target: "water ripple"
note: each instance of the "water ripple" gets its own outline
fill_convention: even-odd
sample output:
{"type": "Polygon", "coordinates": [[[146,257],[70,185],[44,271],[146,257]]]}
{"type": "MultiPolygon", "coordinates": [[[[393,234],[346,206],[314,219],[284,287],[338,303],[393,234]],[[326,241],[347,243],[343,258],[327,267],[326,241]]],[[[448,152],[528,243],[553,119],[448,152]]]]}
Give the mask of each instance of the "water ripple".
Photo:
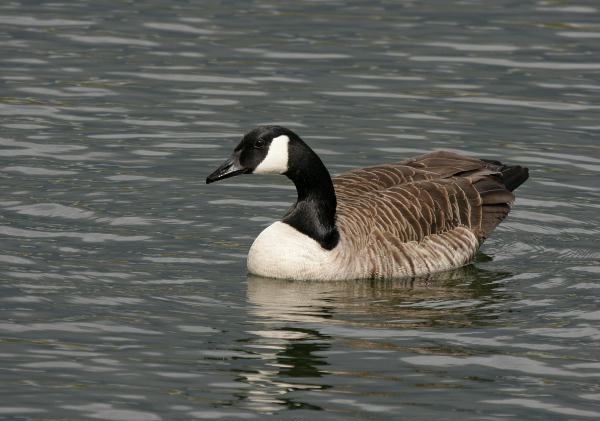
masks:
{"type": "Polygon", "coordinates": [[[143,27],[165,31],[169,31],[187,33],[192,34],[205,35],[214,33],[214,31],[206,29],[200,28],[185,24],[177,23],[148,22],[147,22],[143,22],[143,27]]]}
{"type": "Polygon", "coordinates": [[[200,88],[196,89],[184,90],[178,89],[174,89],[175,92],[178,92],[190,94],[214,95],[227,96],[263,96],[267,95],[267,92],[252,90],[248,90],[230,89],[226,90],[222,89],[211,89],[200,88]]]}
{"type": "Polygon", "coordinates": [[[445,42],[428,42],[421,45],[429,46],[446,48],[450,48],[459,51],[473,51],[496,52],[512,52],[518,50],[519,48],[513,45],[491,44],[471,44],[467,43],[445,42]]]}
{"type": "Polygon", "coordinates": [[[536,409],[541,409],[548,412],[557,414],[582,417],[589,417],[598,418],[599,414],[597,411],[591,411],[568,407],[561,404],[557,404],[548,402],[544,402],[540,400],[521,398],[511,398],[507,399],[490,399],[481,401],[482,403],[489,404],[504,405],[522,407],[536,409]]]}
{"type": "Polygon", "coordinates": [[[597,32],[574,31],[560,31],[556,34],[563,37],[572,38],[589,38],[596,39],[600,37],[600,34],[597,32]]]}
{"type": "Polygon", "coordinates": [[[21,257],[9,255],[4,255],[0,254],[0,262],[9,264],[28,265],[35,264],[35,261],[21,257]]]}
{"type": "Polygon", "coordinates": [[[119,324],[96,322],[51,322],[47,323],[34,323],[30,324],[8,323],[0,323],[0,331],[9,332],[24,332],[47,331],[58,331],[78,333],[103,333],[107,332],[114,333],[127,333],[147,335],[161,335],[162,332],[119,324]]]}
{"type": "Polygon", "coordinates": [[[90,403],[92,404],[76,405],[63,405],[62,408],[83,413],[83,415],[91,418],[114,421],[162,421],[161,417],[154,413],[146,411],[127,409],[121,409],[115,408],[112,404],[98,403],[90,403]]]}
{"type": "Polygon", "coordinates": [[[206,259],[207,258],[192,257],[150,257],[148,256],[143,258],[143,260],[159,263],[188,263],[192,264],[194,263],[207,264],[224,265],[229,264],[234,262],[230,260],[206,259]]]}
{"type": "Polygon", "coordinates": [[[94,212],[78,209],[80,208],[71,207],[55,203],[38,203],[40,204],[28,205],[21,205],[6,208],[9,210],[15,211],[20,214],[33,216],[56,217],[70,219],[86,219],[94,217],[94,212]]]}
{"type": "Polygon", "coordinates": [[[131,236],[123,236],[114,234],[98,233],[85,233],[58,231],[55,232],[17,228],[13,227],[0,225],[0,234],[13,237],[32,238],[77,238],[84,242],[95,243],[108,241],[127,242],[135,242],[149,240],[151,237],[143,235],[131,236]]]}
{"type": "MultiPolygon", "coordinates": [[[[17,172],[22,173],[27,175],[42,176],[55,176],[70,175],[77,174],[77,171],[67,170],[59,170],[43,168],[38,167],[18,166],[11,166],[2,168],[2,171],[11,172],[17,172]]],[[[0,156],[2,155],[2,151],[0,149],[0,156]]]]}
{"type": "Polygon", "coordinates": [[[318,93],[331,96],[348,97],[380,98],[410,99],[426,99],[427,97],[420,95],[412,95],[395,93],[385,92],[374,92],[352,91],[322,91],[318,93]]]}
{"type": "Polygon", "coordinates": [[[280,52],[261,49],[253,48],[242,48],[236,50],[240,52],[256,54],[266,58],[287,59],[312,60],[320,60],[343,59],[351,57],[347,54],[331,53],[298,52],[286,52],[280,51],[280,52]]]}
{"type": "Polygon", "coordinates": [[[256,82],[250,79],[243,78],[207,75],[187,74],[159,73],[139,72],[110,72],[110,74],[122,76],[127,76],[147,79],[180,82],[207,83],[221,83],[244,84],[255,84],[256,82]]]}
{"type": "Polygon", "coordinates": [[[236,205],[240,206],[261,207],[286,207],[291,206],[289,202],[264,201],[258,200],[252,200],[230,199],[219,199],[207,202],[213,205],[236,205]]]}
{"type": "MultiPolygon", "coordinates": [[[[562,13],[584,13],[582,14],[594,13],[598,11],[595,7],[568,5],[570,6],[545,6],[535,7],[535,11],[536,10],[547,12],[562,13]]],[[[542,4],[549,4],[544,2],[542,4]]]]}
{"type": "Polygon", "coordinates": [[[126,297],[104,296],[106,297],[86,297],[72,296],[68,301],[74,304],[91,305],[111,306],[115,306],[137,304],[142,303],[144,300],[136,298],[126,297]]]}
{"type": "Polygon", "coordinates": [[[53,119],[62,120],[79,122],[95,120],[97,118],[77,116],[70,114],[61,113],[59,108],[50,106],[40,105],[35,105],[27,104],[29,105],[17,104],[4,104],[0,103],[0,115],[11,116],[28,116],[52,118],[53,119]]]}
{"type": "Polygon", "coordinates": [[[95,21],[84,20],[56,19],[42,19],[31,16],[20,16],[3,14],[0,18],[0,23],[7,25],[43,27],[72,26],[87,26],[94,25],[95,21]]]}
{"type": "Polygon", "coordinates": [[[169,182],[177,180],[173,178],[156,177],[152,177],[139,175],[117,174],[119,175],[107,176],[106,179],[113,181],[121,182],[138,181],[161,182],[169,182]]]}
{"type": "Polygon", "coordinates": [[[61,35],[62,37],[67,38],[73,41],[90,44],[101,45],[117,45],[138,46],[151,47],[160,45],[159,43],[152,41],[145,40],[133,38],[120,37],[114,36],[105,36],[83,35],[61,35]]]}
{"type": "Polygon", "coordinates": [[[103,88],[77,87],[68,87],[63,90],[40,87],[22,87],[17,89],[18,91],[36,94],[63,97],[103,97],[112,95],[116,95],[116,93],[110,90],[103,88]]]}
{"type": "Polygon", "coordinates": [[[555,70],[596,70],[600,69],[600,65],[595,63],[554,62],[542,61],[544,62],[522,62],[508,59],[490,58],[466,57],[434,56],[412,56],[409,60],[425,62],[443,62],[466,63],[478,64],[505,67],[518,68],[529,68],[555,70]]]}
{"type": "Polygon", "coordinates": [[[496,105],[508,106],[515,107],[513,106],[552,110],[573,111],[590,110],[596,110],[600,107],[596,105],[578,104],[559,102],[522,100],[488,97],[454,97],[452,98],[446,98],[446,101],[496,105]]]}
{"type": "Polygon", "coordinates": [[[0,414],[7,414],[13,416],[16,414],[26,414],[46,412],[48,411],[44,409],[24,407],[19,407],[1,406],[0,409],[0,414]]]}
{"type": "Polygon", "coordinates": [[[401,360],[410,364],[430,366],[431,367],[449,367],[458,366],[479,365],[501,370],[514,371],[518,371],[523,373],[547,376],[589,377],[596,377],[598,373],[585,373],[557,368],[555,364],[551,366],[530,358],[502,355],[496,355],[477,357],[432,356],[421,356],[405,357],[401,360]]]}

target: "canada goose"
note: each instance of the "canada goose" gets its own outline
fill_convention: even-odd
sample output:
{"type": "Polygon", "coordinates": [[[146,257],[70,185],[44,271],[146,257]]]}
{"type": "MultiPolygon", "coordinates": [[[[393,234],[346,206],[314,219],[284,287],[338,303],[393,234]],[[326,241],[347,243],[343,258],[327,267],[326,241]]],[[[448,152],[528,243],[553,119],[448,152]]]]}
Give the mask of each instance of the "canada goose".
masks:
{"type": "Polygon", "coordinates": [[[296,185],[298,199],[281,220],[274,223],[261,232],[250,248],[247,264],[250,273],[271,278],[331,280],[416,276],[462,266],[470,262],[487,236],[506,216],[515,197],[512,192],[528,178],[528,168],[504,165],[497,161],[482,160],[443,151],[433,152],[400,162],[352,170],[332,178],[319,157],[301,138],[289,129],[278,126],[259,126],[245,135],[229,159],[207,177],[206,184],[241,174],[284,174],[296,185]]]}

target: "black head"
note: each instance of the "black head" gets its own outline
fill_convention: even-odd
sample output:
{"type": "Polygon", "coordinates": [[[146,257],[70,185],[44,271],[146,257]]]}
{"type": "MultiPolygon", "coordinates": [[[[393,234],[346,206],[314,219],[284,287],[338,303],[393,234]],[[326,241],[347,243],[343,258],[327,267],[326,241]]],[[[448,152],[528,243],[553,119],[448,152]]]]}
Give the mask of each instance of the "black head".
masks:
{"type": "Polygon", "coordinates": [[[335,191],[330,175],[320,159],[297,135],[290,130],[280,126],[259,126],[245,135],[234,151],[230,158],[205,179],[207,184],[237,175],[250,173],[263,174],[284,174],[294,182],[298,195],[298,201],[281,220],[318,242],[329,251],[338,244],[339,236],[335,223],[336,205],[335,191]]]}
{"type": "Polygon", "coordinates": [[[285,174],[289,168],[290,145],[298,142],[303,143],[298,136],[289,129],[279,126],[260,126],[247,133],[236,147],[230,158],[205,179],[207,184],[237,175],[250,173],[265,174],[285,174]]]}

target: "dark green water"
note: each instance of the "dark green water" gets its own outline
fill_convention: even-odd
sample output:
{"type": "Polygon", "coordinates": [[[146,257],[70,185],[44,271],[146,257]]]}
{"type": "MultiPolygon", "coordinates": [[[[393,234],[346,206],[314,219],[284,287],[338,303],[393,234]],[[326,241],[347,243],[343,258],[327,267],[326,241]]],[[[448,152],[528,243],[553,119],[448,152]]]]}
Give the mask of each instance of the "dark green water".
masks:
{"type": "Polygon", "coordinates": [[[388,2],[158,1],[75,1],[69,2],[10,1],[0,4],[0,415],[2,420],[324,420],[592,420],[598,418],[598,11],[597,2],[509,1],[388,2]],[[294,191],[283,176],[246,176],[206,187],[203,180],[229,153],[244,132],[259,123],[281,123],[295,130],[316,149],[332,172],[406,158],[429,150],[446,149],[529,166],[532,178],[518,190],[516,208],[485,245],[475,266],[425,279],[370,282],[301,283],[247,277],[244,258],[254,237],[294,201],[294,191]]]}

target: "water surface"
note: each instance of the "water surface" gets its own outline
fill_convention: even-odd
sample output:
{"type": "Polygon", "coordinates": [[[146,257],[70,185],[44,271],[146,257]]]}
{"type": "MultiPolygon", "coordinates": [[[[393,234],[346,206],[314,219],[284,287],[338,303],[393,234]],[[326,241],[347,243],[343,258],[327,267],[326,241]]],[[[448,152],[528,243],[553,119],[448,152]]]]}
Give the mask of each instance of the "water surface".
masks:
{"type": "Polygon", "coordinates": [[[0,358],[0,420],[108,419],[113,420],[267,419],[370,420],[597,420],[598,416],[598,3],[448,1],[444,2],[193,2],[33,2],[21,0],[0,4],[0,358]],[[530,166],[531,179],[519,189],[515,209],[484,246],[474,266],[420,279],[324,283],[279,281],[246,276],[245,257],[254,236],[286,210],[296,193],[282,176],[244,176],[206,187],[203,179],[227,156],[245,131],[260,123],[280,123],[296,131],[316,149],[333,173],[441,149],[530,166]]]}

